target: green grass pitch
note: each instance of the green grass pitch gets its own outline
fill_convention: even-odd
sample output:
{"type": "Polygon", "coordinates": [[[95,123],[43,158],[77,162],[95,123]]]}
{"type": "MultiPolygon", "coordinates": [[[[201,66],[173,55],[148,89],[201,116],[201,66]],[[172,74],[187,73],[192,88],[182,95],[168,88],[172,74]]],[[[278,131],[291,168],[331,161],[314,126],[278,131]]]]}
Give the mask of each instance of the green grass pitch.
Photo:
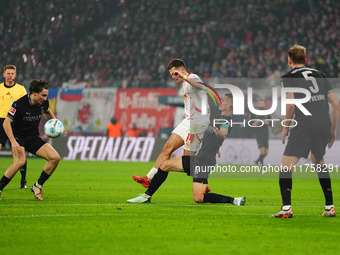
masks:
{"type": "MultiPolygon", "coordinates": [[[[213,192],[235,196],[247,196],[246,206],[240,207],[229,205],[195,204],[192,199],[192,180],[183,173],[170,173],[168,179],[153,197],[151,204],[127,204],[126,200],[143,193],[145,189],[131,179],[132,174],[145,175],[152,166],[152,163],[94,162],[68,161],[61,161],[56,171],[44,187],[44,201],[36,201],[30,190],[18,190],[20,173],[16,175],[10,184],[4,189],[0,203],[0,254],[7,254],[339,254],[339,250],[340,226],[338,218],[321,218],[324,201],[323,195],[317,179],[293,179],[293,191],[292,196],[294,217],[290,219],[273,219],[268,216],[280,209],[281,201],[278,183],[278,179],[261,179],[245,178],[241,179],[213,178],[209,179],[209,184],[213,192]]],[[[38,178],[44,164],[42,159],[28,159],[28,187],[38,178]]],[[[332,179],[335,205],[340,202],[340,179],[332,179]]],[[[9,158],[0,158],[1,174],[13,160],[9,158]]]]}

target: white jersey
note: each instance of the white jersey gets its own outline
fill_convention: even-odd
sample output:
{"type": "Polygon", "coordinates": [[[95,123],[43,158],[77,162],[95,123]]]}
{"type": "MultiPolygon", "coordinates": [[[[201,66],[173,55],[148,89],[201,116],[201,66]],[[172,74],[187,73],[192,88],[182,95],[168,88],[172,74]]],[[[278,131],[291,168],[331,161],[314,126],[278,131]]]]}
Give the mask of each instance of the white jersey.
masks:
{"type": "MultiPolygon", "coordinates": [[[[199,88],[197,88],[191,85],[187,82],[183,81],[182,85],[185,111],[185,119],[189,120],[192,124],[193,123],[204,126],[208,126],[210,122],[210,110],[208,102],[208,100],[206,92],[199,88]],[[207,104],[207,114],[202,115],[202,100],[205,96],[207,104]]],[[[190,73],[188,76],[188,78],[192,79],[198,82],[202,82],[202,80],[196,74],[190,73]]]]}

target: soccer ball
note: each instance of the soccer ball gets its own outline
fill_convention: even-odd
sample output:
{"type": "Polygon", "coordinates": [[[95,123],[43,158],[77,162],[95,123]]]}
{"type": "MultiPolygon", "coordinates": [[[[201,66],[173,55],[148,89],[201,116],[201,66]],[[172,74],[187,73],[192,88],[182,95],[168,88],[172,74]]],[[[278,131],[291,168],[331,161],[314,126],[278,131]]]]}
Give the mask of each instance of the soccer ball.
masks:
{"type": "Polygon", "coordinates": [[[47,136],[51,138],[56,138],[62,135],[64,131],[64,127],[62,123],[62,122],[57,119],[51,119],[45,123],[44,127],[44,131],[47,136]]]}

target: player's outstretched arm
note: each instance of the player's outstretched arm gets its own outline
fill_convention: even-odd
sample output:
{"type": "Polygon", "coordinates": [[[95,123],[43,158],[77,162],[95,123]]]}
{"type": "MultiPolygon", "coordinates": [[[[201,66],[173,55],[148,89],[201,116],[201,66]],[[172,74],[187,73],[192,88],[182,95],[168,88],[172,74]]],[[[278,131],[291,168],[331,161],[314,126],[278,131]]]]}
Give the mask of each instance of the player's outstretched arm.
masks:
{"type": "Polygon", "coordinates": [[[220,100],[216,95],[214,91],[213,91],[209,88],[205,86],[201,83],[189,78],[183,73],[180,71],[176,70],[172,72],[171,75],[177,75],[194,87],[202,89],[208,90],[211,95],[213,95],[216,101],[216,102],[220,102],[220,100]]]}
{"type": "Polygon", "coordinates": [[[338,123],[339,115],[339,101],[335,93],[333,92],[332,92],[328,94],[328,100],[332,107],[331,118],[332,123],[331,132],[331,136],[328,143],[328,148],[331,148],[334,142],[336,136],[336,132],[338,123]]]}
{"type": "Polygon", "coordinates": [[[48,109],[43,115],[48,119],[56,119],[56,118],[51,109],[49,107],[48,109]]]}

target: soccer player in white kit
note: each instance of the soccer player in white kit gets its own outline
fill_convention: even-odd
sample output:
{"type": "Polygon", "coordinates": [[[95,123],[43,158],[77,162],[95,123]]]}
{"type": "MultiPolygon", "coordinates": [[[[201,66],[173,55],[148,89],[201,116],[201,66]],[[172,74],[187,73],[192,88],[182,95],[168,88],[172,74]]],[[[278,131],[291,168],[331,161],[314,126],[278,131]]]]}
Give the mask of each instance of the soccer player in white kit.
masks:
{"type": "MultiPolygon", "coordinates": [[[[164,146],[153,167],[146,176],[140,177],[132,175],[133,179],[145,187],[148,188],[152,179],[157,172],[160,165],[164,160],[170,159],[171,154],[177,149],[184,145],[184,151],[183,155],[186,156],[195,155],[200,148],[203,136],[204,133],[209,124],[210,110],[208,103],[208,96],[204,89],[210,90],[204,86],[198,75],[187,72],[184,61],[180,59],[172,59],[167,66],[167,69],[174,80],[182,86],[185,111],[185,117],[182,121],[172,132],[170,137],[164,146]],[[206,103],[202,109],[202,101],[206,103]]],[[[211,190],[207,187],[207,193],[211,190]]]]}

